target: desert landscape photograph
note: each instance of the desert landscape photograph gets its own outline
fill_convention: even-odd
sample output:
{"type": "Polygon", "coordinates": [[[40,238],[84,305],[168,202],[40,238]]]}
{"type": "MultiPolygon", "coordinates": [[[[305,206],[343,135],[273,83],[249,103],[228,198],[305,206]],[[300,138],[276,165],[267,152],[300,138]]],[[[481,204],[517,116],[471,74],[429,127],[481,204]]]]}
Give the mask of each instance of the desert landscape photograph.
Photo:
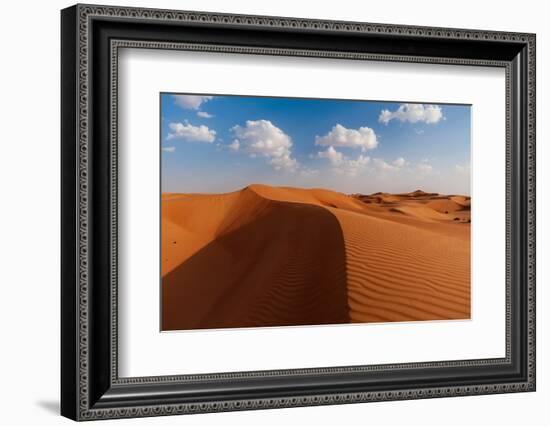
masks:
{"type": "Polygon", "coordinates": [[[160,122],[161,182],[161,248],[160,253],[161,331],[323,325],[471,319],[471,174],[470,167],[471,133],[470,105],[204,94],[161,93],[160,122]]]}

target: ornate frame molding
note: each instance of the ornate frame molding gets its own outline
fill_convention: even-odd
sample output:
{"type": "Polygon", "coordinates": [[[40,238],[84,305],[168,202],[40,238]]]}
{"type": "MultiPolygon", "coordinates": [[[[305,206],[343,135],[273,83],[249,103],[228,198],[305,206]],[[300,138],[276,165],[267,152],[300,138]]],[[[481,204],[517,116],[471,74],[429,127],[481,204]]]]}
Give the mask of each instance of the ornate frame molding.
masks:
{"type": "MultiPolygon", "coordinates": [[[[257,16],[116,7],[77,5],[73,10],[77,27],[73,29],[76,36],[76,140],[65,142],[76,144],[76,278],[73,282],[77,303],[75,317],[77,328],[74,390],[77,394],[77,407],[65,410],[70,417],[81,420],[269,408],[455,396],[535,390],[535,41],[534,34],[423,27],[257,16]],[[299,396],[235,399],[196,403],[177,402],[136,406],[96,406],[91,397],[90,383],[91,367],[90,297],[91,187],[90,137],[91,91],[90,71],[91,61],[91,29],[93,19],[116,19],[147,23],[209,24],[216,25],[332,33],[370,34],[388,36],[408,36],[425,39],[505,42],[525,46],[527,62],[526,89],[526,171],[525,194],[528,241],[526,248],[527,269],[526,380],[489,384],[419,388],[366,392],[341,392],[299,396]]],[[[513,90],[513,65],[511,61],[399,55],[317,50],[238,46],[175,42],[113,39],[110,43],[111,139],[110,213],[111,217],[110,255],[111,259],[110,339],[111,343],[110,380],[112,386],[163,384],[258,377],[321,375],[337,373],[408,369],[510,364],[511,360],[512,320],[511,304],[512,292],[511,286],[512,224],[512,159],[511,140],[514,130],[510,126],[513,90]],[[137,378],[119,378],[117,364],[117,207],[117,90],[118,52],[119,48],[145,48],[208,51],[245,54],[289,55],[362,60],[433,63],[502,67],[506,69],[507,159],[507,223],[506,358],[500,359],[466,360],[462,361],[288,370],[184,376],[168,376],[137,378]]]]}

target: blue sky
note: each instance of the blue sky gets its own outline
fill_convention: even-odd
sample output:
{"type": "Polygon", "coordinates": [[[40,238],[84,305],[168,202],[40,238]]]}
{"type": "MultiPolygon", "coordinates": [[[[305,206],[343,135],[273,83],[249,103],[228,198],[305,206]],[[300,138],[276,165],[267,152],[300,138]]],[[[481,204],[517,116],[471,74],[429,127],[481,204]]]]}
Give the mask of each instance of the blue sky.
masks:
{"type": "Polygon", "coordinates": [[[234,191],[253,183],[286,186],[327,188],[346,193],[403,192],[418,189],[450,194],[470,194],[470,105],[428,104],[349,100],[173,94],[163,93],[161,97],[161,143],[162,192],[187,192],[218,193],[234,191]]]}

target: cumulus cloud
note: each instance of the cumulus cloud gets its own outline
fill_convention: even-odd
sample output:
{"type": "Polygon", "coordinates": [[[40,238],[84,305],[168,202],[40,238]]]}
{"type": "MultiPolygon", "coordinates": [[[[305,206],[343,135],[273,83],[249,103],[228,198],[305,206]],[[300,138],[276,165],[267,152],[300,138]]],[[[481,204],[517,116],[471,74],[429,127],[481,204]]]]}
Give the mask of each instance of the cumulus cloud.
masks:
{"type": "Polygon", "coordinates": [[[333,146],[329,146],[325,151],[322,151],[318,152],[318,157],[328,159],[332,166],[337,167],[341,165],[343,163],[344,159],[344,155],[336,150],[335,150],[333,146]]]}
{"type": "Polygon", "coordinates": [[[171,153],[175,152],[176,149],[175,146],[168,146],[166,147],[161,147],[162,151],[171,153]]]}
{"type": "Polygon", "coordinates": [[[346,166],[344,172],[350,176],[354,176],[364,170],[370,162],[370,157],[362,155],[358,155],[357,159],[350,159],[346,160],[345,165],[346,166]]]}
{"type": "Polygon", "coordinates": [[[211,96],[189,95],[173,95],[174,103],[178,106],[185,109],[198,110],[202,104],[214,98],[211,96]]]}
{"type": "Polygon", "coordinates": [[[401,122],[408,122],[412,123],[423,122],[427,124],[434,124],[440,121],[443,117],[442,108],[436,105],[412,104],[401,104],[398,109],[392,112],[392,111],[386,109],[382,110],[379,116],[379,122],[387,125],[391,120],[395,119],[401,122]]]}
{"type": "Polygon", "coordinates": [[[239,140],[235,139],[232,143],[228,145],[229,148],[235,151],[238,151],[240,147],[240,143],[239,140]]]}
{"type": "Polygon", "coordinates": [[[340,147],[361,148],[362,151],[375,148],[378,144],[377,136],[371,128],[365,127],[361,127],[358,129],[349,129],[337,123],[325,136],[315,136],[315,145],[324,146],[340,147]]]}
{"type": "Polygon", "coordinates": [[[424,174],[429,174],[433,172],[433,168],[432,165],[426,162],[422,162],[417,165],[417,167],[418,171],[424,174]]]}
{"type": "Polygon", "coordinates": [[[394,160],[392,164],[397,167],[399,168],[404,166],[408,164],[406,160],[402,157],[400,157],[395,160],[394,160]]]}
{"type": "Polygon", "coordinates": [[[197,111],[197,116],[203,118],[210,118],[214,117],[214,115],[207,113],[209,112],[201,111],[197,111]]]}
{"type": "Polygon", "coordinates": [[[279,170],[296,171],[299,165],[298,161],[290,156],[290,155],[286,155],[278,157],[272,157],[269,162],[275,170],[279,170]]]}
{"type": "Polygon", "coordinates": [[[351,159],[345,156],[340,152],[336,150],[333,146],[329,146],[325,151],[321,151],[317,153],[317,157],[320,158],[327,159],[331,165],[334,171],[352,176],[356,175],[367,167],[370,162],[370,157],[361,154],[355,159],[351,159]]]}
{"type": "Polygon", "coordinates": [[[374,160],[373,158],[373,163],[376,167],[378,169],[384,171],[390,171],[395,170],[398,168],[397,167],[379,158],[375,158],[374,160]]]}
{"type": "Polygon", "coordinates": [[[213,143],[216,137],[216,131],[209,129],[206,125],[194,126],[188,123],[170,123],[169,126],[170,132],[168,133],[167,140],[178,139],[188,142],[196,142],[213,143]]]}
{"type": "Polygon", "coordinates": [[[386,162],[385,160],[378,158],[373,158],[373,165],[380,171],[396,171],[404,168],[410,164],[402,157],[400,157],[391,162],[386,162]]]}
{"type": "Polygon", "coordinates": [[[291,152],[292,144],[291,138],[269,120],[247,120],[244,126],[236,125],[231,129],[236,138],[233,143],[238,142],[240,147],[252,157],[265,157],[275,170],[280,170],[295,171],[299,166],[298,161],[293,157],[291,152]]]}

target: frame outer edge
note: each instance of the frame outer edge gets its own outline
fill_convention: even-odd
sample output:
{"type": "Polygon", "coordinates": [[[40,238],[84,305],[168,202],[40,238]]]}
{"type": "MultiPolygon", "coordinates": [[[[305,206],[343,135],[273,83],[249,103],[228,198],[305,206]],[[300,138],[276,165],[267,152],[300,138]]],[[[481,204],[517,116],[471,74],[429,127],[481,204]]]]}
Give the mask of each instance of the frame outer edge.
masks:
{"type": "Polygon", "coordinates": [[[61,402],[60,410],[61,414],[74,420],[78,419],[78,392],[79,382],[77,372],[79,359],[77,350],[78,334],[78,319],[77,312],[78,308],[77,249],[76,237],[78,221],[76,215],[77,179],[76,167],[78,154],[76,150],[76,139],[77,117],[76,111],[77,91],[77,76],[76,69],[78,40],[77,39],[77,7],[73,6],[62,10],[60,15],[61,21],[61,105],[61,148],[60,152],[62,169],[61,176],[61,306],[61,402]]]}
{"type": "Polygon", "coordinates": [[[528,151],[527,165],[528,171],[528,192],[527,196],[528,204],[528,270],[527,274],[528,298],[528,337],[529,341],[528,360],[528,378],[532,391],[536,391],[536,34],[530,34],[528,37],[527,50],[528,72],[528,103],[527,107],[528,135],[527,145],[528,151]]]}
{"type": "Polygon", "coordinates": [[[77,47],[76,70],[77,88],[76,105],[78,113],[76,136],[76,143],[78,148],[77,165],[78,192],[77,197],[77,215],[78,225],[77,229],[78,259],[78,288],[77,292],[78,348],[77,378],[78,382],[76,389],[77,395],[77,422],[90,417],[89,392],[89,380],[90,368],[88,347],[90,340],[89,318],[88,314],[89,306],[88,290],[89,286],[89,223],[89,202],[91,195],[88,166],[89,162],[89,96],[90,81],[89,76],[90,59],[89,51],[91,40],[89,36],[88,15],[86,7],[81,4],[77,4],[76,28],[77,34],[77,47]]]}

